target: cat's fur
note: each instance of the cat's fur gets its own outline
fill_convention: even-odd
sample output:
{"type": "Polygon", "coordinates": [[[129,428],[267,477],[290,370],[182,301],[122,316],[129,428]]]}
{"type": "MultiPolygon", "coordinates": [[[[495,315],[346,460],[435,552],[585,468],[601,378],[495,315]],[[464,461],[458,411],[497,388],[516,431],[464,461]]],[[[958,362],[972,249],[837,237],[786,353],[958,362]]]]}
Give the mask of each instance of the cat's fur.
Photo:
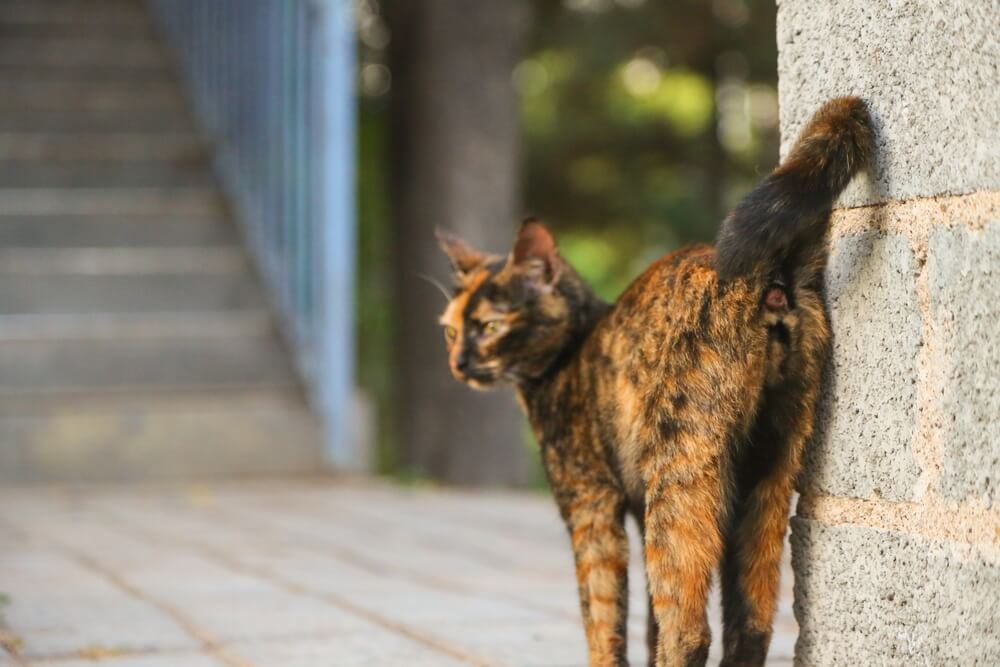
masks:
{"type": "Polygon", "coordinates": [[[828,354],[830,334],[822,297],[828,221],[832,203],[854,174],[868,164],[874,148],[871,122],[865,105],[857,98],[839,98],[826,103],[806,126],[786,160],[724,220],[716,247],[690,247],[660,258],[611,305],[601,302],[558,254],[552,235],[538,220],[525,221],[507,258],[483,253],[446,234],[440,240],[454,267],[457,289],[443,316],[453,375],[480,389],[505,381],[512,383],[537,437],[552,491],[570,533],[591,666],[626,663],[627,567],[626,513],[634,513],[643,532],[650,610],[649,638],[651,662],[656,665],[705,665],[710,642],[705,606],[713,570],[721,568],[724,615],[724,665],[763,665],[770,640],[789,503],[804,444],[810,436],[821,375],[828,354]]]}

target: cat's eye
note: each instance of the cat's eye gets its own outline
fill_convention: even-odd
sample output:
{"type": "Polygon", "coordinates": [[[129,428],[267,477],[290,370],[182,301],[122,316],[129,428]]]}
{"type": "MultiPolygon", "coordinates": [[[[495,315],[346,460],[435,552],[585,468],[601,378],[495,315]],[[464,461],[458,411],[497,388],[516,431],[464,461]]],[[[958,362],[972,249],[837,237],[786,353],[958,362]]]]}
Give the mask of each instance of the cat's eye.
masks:
{"type": "Polygon", "coordinates": [[[503,321],[497,320],[492,320],[484,323],[482,328],[485,335],[494,335],[498,333],[502,330],[503,321]]]}
{"type": "Polygon", "coordinates": [[[444,332],[446,340],[449,344],[454,342],[457,336],[457,331],[455,327],[449,326],[444,326],[444,332]]]}

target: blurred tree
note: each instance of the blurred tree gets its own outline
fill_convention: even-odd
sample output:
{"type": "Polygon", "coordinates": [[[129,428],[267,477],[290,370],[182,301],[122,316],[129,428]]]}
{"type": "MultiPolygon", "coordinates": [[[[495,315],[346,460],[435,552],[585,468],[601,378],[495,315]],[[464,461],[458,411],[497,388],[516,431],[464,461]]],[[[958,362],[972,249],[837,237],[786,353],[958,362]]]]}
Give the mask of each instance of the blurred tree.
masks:
{"type": "Polygon", "coordinates": [[[445,276],[446,261],[435,243],[435,226],[450,230],[475,246],[499,252],[509,248],[520,211],[519,137],[517,100],[511,79],[527,24],[526,6],[517,0],[399,0],[389,8],[391,34],[390,67],[392,74],[391,122],[392,197],[398,315],[396,345],[398,372],[397,434],[401,463],[407,471],[459,483],[524,483],[528,474],[527,451],[521,445],[522,419],[509,392],[476,393],[449,377],[442,333],[435,320],[446,302],[440,293],[420,276],[445,276]]]}
{"type": "Polygon", "coordinates": [[[561,251],[606,298],[612,299],[655,257],[686,242],[712,240],[722,215],[777,161],[777,123],[775,9],[774,0],[529,0],[534,20],[525,28],[522,3],[493,0],[355,0],[359,15],[361,116],[359,325],[360,383],[378,400],[383,471],[431,473],[461,481],[521,479],[523,462],[515,445],[519,420],[497,395],[474,395],[447,377],[441,338],[432,321],[444,303],[416,274],[446,275],[445,264],[433,243],[432,226],[445,226],[490,249],[502,251],[509,243],[513,222],[524,213],[540,214],[557,230],[561,251]],[[520,128],[514,128],[510,82],[516,90],[520,128]],[[385,181],[390,167],[396,176],[393,189],[385,181]],[[385,23],[386,9],[393,13],[393,31],[385,23]],[[392,285],[398,286],[398,308],[391,300],[392,285]],[[517,200],[518,181],[524,183],[524,200],[517,200]],[[515,169],[520,136],[520,181],[515,169]],[[516,49],[523,30],[524,49],[516,49]],[[385,140],[391,126],[395,141],[385,140]]]}

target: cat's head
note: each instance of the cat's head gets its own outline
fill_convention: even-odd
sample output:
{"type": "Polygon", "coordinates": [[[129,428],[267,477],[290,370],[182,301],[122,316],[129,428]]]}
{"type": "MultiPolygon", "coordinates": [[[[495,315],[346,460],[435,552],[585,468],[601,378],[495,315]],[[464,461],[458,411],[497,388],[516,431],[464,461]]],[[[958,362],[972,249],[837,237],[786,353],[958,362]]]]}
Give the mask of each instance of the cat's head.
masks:
{"type": "Polygon", "coordinates": [[[506,257],[477,250],[450,234],[438,232],[439,243],[450,260],[454,274],[455,291],[440,319],[448,351],[450,370],[457,379],[479,389],[486,389],[504,380],[514,382],[539,376],[551,365],[573,335],[574,310],[580,306],[582,284],[573,269],[560,257],[552,233],[539,220],[529,219],[519,228],[512,250],[506,257]]]}

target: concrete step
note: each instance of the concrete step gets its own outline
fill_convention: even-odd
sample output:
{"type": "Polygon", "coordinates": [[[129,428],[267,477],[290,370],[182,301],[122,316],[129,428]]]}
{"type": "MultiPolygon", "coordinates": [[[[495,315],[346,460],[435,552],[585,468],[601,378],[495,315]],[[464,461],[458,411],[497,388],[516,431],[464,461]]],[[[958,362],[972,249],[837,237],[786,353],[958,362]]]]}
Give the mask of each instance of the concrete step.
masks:
{"type": "Polygon", "coordinates": [[[208,274],[237,274],[250,271],[247,258],[239,246],[198,247],[178,247],[40,248],[0,248],[0,276],[73,275],[109,275],[124,276],[199,273],[208,274]]]}
{"type": "Polygon", "coordinates": [[[322,467],[320,430],[281,340],[211,172],[207,147],[200,139],[168,52],[156,39],[146,4],[137,0],[0,0],[0,483],[173,479],[239,475],[313,472],[322,467]]]}
{"type": "Polygon", "coordinates": [[[207,411],[223,409],[235,401],[247,405],[263,402],[296,405],[306,404],[308,400],[301,385],[286,386],[235,385],[220,389],[193,386],[180,388],[152,388],[143,392],[93,391],[32,394],[0,394],[0,418],[22,415],[31,416],[43,416],[64,412],[99,413],[119,410],[132,413],[140,412],[147,407],[156,412],[191,411],[201,409],[207,411]]]}
{"type": "Polygon", "coordinates": [[[57,24],[70,26],[85,25],[114,26],[148,28],[150,24],[150,18],[144,6],[133,0],[99,0],[4,0],[0,5],[0,23],[12,24],[57,24]]]}
{"type": "Polygon", "coordinates": [[[38,65],[31,64],[21,65],[0,65],[0,80],[38,82],[88,81],[94,83],[133,83],[141,81],[153,81],[167,83],[178,83],[171,69],[163,67],[114,67],[108,66],[74,67],[38,65]]]}
{"type": "Polygon", "coordinates": [[[155,34],[154,28],[148,17],[142,11],[122,11],[93,5],[88,14],[86,5],[82,6],[45,7],[44,3],[31,6],[5,0],[0,5],[0,39],[8,38],[69,37],[77,38],[84,37],[107,40],[122,38],[133,40],[138,37],[152,38],[155,34]]]}
{"type": "Polygon", "coordinates": [[[105,40],[92,37],[68,35],[57,37],[7,37],[0,41],[0,66],[54,67],[72,69],[84,69],[92,67],[128,70],[170,67],[169,56],[161,44],[148,38],[105,40]]]}
{"type": "Polygon", "coordinates": [[[50,38],[83,37],[112,41],[119,39],[123,39],[131,41],[138,37],[152,37],[155,33],[151,25],[140,25],[132,26],[109,23],[80,23],[76,24],[56,21],[48,22],[0,22],[0,39],[50,38]]]}
{"type": "Polygon", "coordinates": [[[264,309],[247,310],[188,312],[89,313],[73,314],[23,315],[0,315],[0,342],[144,339],[220,338],[246,336],[265,336],[275,333],[269,313],[264,309]]]}
{"type": "Polygon", "coordinates": [[[99,38],[76,36],[48,37],[8,37],[0,42],[0,66],[52,67],[65,68],[69,70],[84,69],[92,67],[121,69],[126,70],[170,67],[169,55],[157,41],[148,38],[105,40],[99,38]]]}
{"type": "Polygon", "coordinates": [[[205,478],[240,475],[309,473],[322,468],[320,428],[304,401],[295,390],[234,388],[209,392],[164,392],[121,395],[90,392],[21,404],[16,400],[0,398],[0,483],[133,481],[205,478]]]}
{"type": "Polygon", "coordinates": [[[130,187],[157,188],[212,187],[215,182],[211,170],[207,164],[199,166],[158,161],[133,161],[125,163],[109,163],[105,161],[75,161],[71,163],[42,163],[31,161],[0,160],[0,187],[13,188],[37,187],[56,188],[90,188],[109,187],[117,189],[130,187]]]}
{"type": "Polygon", "coordinates": [[[185,274],[93,275],[58,274],[40,275],[7,275],[0,279],[0,315],[54,315],[104,313],[193,312],[220,310],[262,309],[267,307],[261,292],[255,282],[246,274],[219,274],[190,272],[185,274]]]}
{"type": "Polygon", "coordinates": [[[209,217],[224,214],[223,201],[215,189],[178,188],[0,188],[0,216],[168,216],[173,217],[194,216],[209,217]]]}
{"type": "Polygon", "coordinates": [[[91,112],[140,113],[152,111],[160,113],[187,113],[185,101],[179,87],[171,83],[140,81],[131,83],[111,82],[59,81],[30,81],[9,80],[0,82],[0,111],[12,111],[29,112],[62,109],[91,112]]]}
{"type": "Polygon", "coordinates": [[[204,164],[210,155],[204,142],[196,135],[189,133],[78,133],[0,132],[0,161],[45,162],[99,162],[162,161],[175,164],[204,164]]]}
{"type": "Polygon", "coordinates": [[[0,217],[0,247],[35,248],[86,248],[220,246],[232,245],[238,241],[238,235],[233,223],[213,218],[106,217],[0,217]]]}
{"type": "Polygon", "coordinates": [[[58,109],[22,111],[0,109],[0,132],[81,133],[185,133],[195,131],[196,126],[192,118],[188,112],[160,112],[154,109],[142,112],[112,112],[58,109]]]}
{"type": "Polygon", "coordinates": [[[0,396],[23,394],[56,394],[91,391],[141,392],[148,389],[217,388],[252,386],[293,387],[298,382],[284,351],[273,334],[236,336],[104,338],[0,341],[0,396]]]}

